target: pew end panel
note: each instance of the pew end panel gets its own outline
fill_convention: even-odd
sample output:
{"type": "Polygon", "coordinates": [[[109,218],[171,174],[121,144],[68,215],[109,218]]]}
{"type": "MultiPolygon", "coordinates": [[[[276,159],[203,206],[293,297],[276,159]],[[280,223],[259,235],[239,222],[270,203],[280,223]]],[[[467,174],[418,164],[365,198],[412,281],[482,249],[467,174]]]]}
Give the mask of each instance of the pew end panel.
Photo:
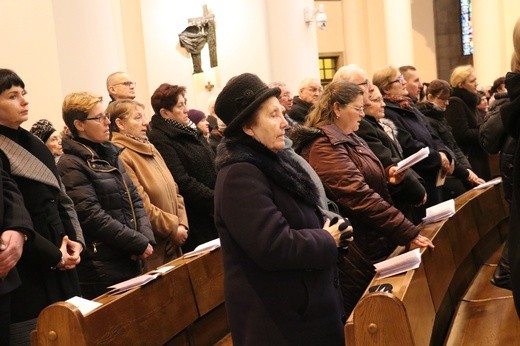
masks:
{"type": "MultiPolygon", "coordinates": [[[[455,200],[456,212],[450,219],[427,225],[420,225],[422,235],[432,239],[436,249],[421,249],[422,259],[420,267],[390,278],[380,279],[376,276],[368,287],[384,283],[391,283],[394,287],[392,299],[376,297],[377,293],[365,293],[349,318],[345,327],[347,345],[409,345],[436,345],[444,343],[452,319],[459,301],[477,273],[479,267],[500,245],[507,234],[507,225],[509,214],[508,204],[503,200],[502,186],[496,185],[480,190],[471,190],[455,200]],[[392,329],[409,328],[401,335],[394,335],[392,329]],[[387,315],[389,310],[392,315],[379,317],[382,313],[387,315]],[[395,307],[396,300],[400,303],[401,307],[395,307]]],[[[400,254],[404,249],[399,249],[391,257],[400,254]]]]}

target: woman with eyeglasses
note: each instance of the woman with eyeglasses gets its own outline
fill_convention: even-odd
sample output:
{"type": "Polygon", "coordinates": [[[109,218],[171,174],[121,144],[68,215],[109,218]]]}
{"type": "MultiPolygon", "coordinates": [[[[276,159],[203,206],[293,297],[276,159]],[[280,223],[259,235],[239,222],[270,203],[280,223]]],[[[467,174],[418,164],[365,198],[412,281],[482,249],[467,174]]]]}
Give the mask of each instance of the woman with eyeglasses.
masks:
{"type": "Polygon", "coordinates": [[[403,159],[403,155],[401,147],[397,139],[397,129],[394,123],[390,120],[385,118],[385,102],[378,88],[374,86],[369,96],[370,105],[365,108],[365,116],[360,122],[359,128],[356,132],[368,145],[372,151],[379,159],[385,169],[389,191],[396,207],[412,221],[416,221],[414,215],[414,206],[420,206],[426,202],[427,195],[421,179],[417,173],[410,169],[405,173],[404,178],[400,181],[394,178],[397,167],[396,164],[403,159]]]}
{"type": "Polygon", "coordinates": [[[446,108],[445,116],[452,129],[453,136],[468,159],[476,174],[486,180],[491,179],[491,175],[488,156],[480,144],[479,139],[479,129],[480,125],[477,119],[477,106],[480,101],[480,97],[477,92],[477,79],[474,73],[474,68],[470,65],[463,65],[455,68],[450,77],[450,83],[453,89],[453,93],[446,108]]]}
{"type": "Polygon", "coordinates": [[[443,198],[446,199],[454,198],[463,193],[468,189],[485,182],[472,171],[471,165],[454,138],[449,124],[445,117],[445,111],[452,93],[452,89],[448,82],[443,80],[435,79],[428,85],[426,93],[426,101],[417,103],[418,109],[425,115],[430,126],[435,129],[444,144],[451,149],[455,156],[455,166],[452,176],[448,176],[443,187],[443,198]]]}
{"type": "Polygon", "coordinates": [[[214,190],[217,174],[214,166],[215,154],[204,137],[199,132],[188,117],[188,111],[185,87],[163,83],[155,91],[151,97],[152,107],[155,113],[151,119],[150,126],[149,139],[161,154],[165,161],[167,166],[179,187],[179,192],[183,196],[187,213],[190,229],[188,239],[182,248],[184,252],[192,251],[196,246],[214,239],[218,237],[213,217],[214,211],[214,190]]]}
{"type": "MultiPolygon", "coordinates": [[[[386,172],[381,163],[365,142],[355,134],[364,115],[363,89],[353,83],[342,81],[336,81],[329,84],[309,115],[303,127],[296,129],[293,134],[295,150],[307,160],[321,179],[329,197],[338,205],[340,214],[346,216],[351,221],[354,231],[354,240],[351,244],[347,253],[342,254],[340,264],[340,282],[342,289],[345,309],[348,317],[374,275],[373,264],[385,259],[398,245],[433,246],[429,239],[418,234],[420,230],[394,206],[388,190],[386,172]]],[[[394,179],[398,182],[403,178],[404,173],[395,175],[394,179]]]]}
{"type": "Polygon", "coordinates": [[[408,93],[405,80],[396,67],[391,66],[376,70],[373,76],[373,82],[380,90],[386,105],[385,110],[385,117],[393,122],[397,128],[397,137],[405,158],[428,146],[430,151],[428,157],[414,165],[413,169],[424,179],[427,195],[426,207],[443,202],[441,190],[438,186],[438,177],[443,177],[452,173],[454,168],[453,155],[450,149],[446,147],[437,134],[427,123],[425,116],[416,108],[408,93]]]}
{"type": "Polygon", "coordinates": [[[105,114],[101,97],[88,92],[75,92],[66,96],[62,105],[63,119],[70,130],[72,138],[63,138],[63,155],[58,164],[58,169],[68,194],[73,201],[85,237],[86,251],[78,268],[81,290],[85,298],[92,299],[106,292],[107,287],[141,274],[144,261],[153,253],[154,237],[149,220],[143,206],[143,202],[118,156],[122,150],[109,142],[109,117],[105,114]]]}

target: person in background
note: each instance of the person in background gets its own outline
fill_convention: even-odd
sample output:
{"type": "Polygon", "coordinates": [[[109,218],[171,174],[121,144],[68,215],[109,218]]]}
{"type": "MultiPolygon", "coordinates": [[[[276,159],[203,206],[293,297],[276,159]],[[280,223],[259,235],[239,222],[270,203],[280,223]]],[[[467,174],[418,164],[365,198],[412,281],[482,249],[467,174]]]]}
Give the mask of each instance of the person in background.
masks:
{"type": "Polygon", "coordinates": [[[136,82],[131,79],[129,75],[125,72],[114,72],[107,77],[106,84],[107,90],[110,97],[112,101],[123,99],[129,99],[133,100],[136,96],[135,90],[136,82]]]}
{"type": "Polygon", "coordinates": [[[194,109],[190,109],[188,112],[188,117],[192,123],[196,126],[197,129],[200,133],[206,140],[207,142],[209,139],[210,130],[209,127],[209,123],[206,116],[202,111],[194,109]]]}
{"type": "Polygon", "coordinates": [[[488,102],[489,107],[491,107],[496,99],[496,94],[500,94],[507,93],[507,90],[505,86],[505,77],[501,76],[494,81],[489,91],[490,95],[488,102]]]}
{"type": "Polygon", "coordinates": [[[290,112],[293,106],[293,98],[290,91],[287,86],[284,82],[276,81],[278,82],[273,82],[268,85],[271,88],[278,87],[281,91],[280,95],[278,98],[280,103],[284,108],[284,116],[289,125],[289,129],[298,124],[296,121],[289,117],[288,113],[290,112]]]}
{"type": "Polygon", "coordinates": [[[208,100],[208,111],[207,120],[209,124],[210,129],[210,133],[213,129],[217,129],[218,125],[218,117],[215,113],[214,107],[215,105],[216,97],[210,97],[208,100]]]}
{"type": "Polygon", "coordinates": [[[481,124],[484,120],[487,115],[487,114],[489,107],[488,100],[485,94],[481,91],[477,91],[477,94],[480,100],[476,108],[476,115],[478,124],[481,124]]]}
{"type": "Polygon", "coordinates": [[[414,103],[421,101],[421,92],[423,88],[423,85],[420,79],[420,77],[416,67],[409,65],[399,67],[399,70],[406,82],[406,88],[408,92],[408,97],[410,97],[414,103]]]}
{"type": "Polygon", "coordinates": [[[54,128],[51,122],[45,119],[40,119],[31,127],[30,132],[42,140],[53,155],[57,164],[59,159],[63,153],[62,144],[62,137],[59,131],[54,128]]]}
{"type": "Polygon", "coordinates": [[[373,82],[381,91],[385,104],[385,118],[390,119],[395,125],[397,129],[397,137],[405,158],[428,146],[430,151],[429,156],[412,167],[424,180],[427,193],[427,200],[425,208],[442,202],[441,190],[437,185],[438,175],[450,175],[454,168],[453,155],[440,139],[433,129],[429,126],[425,117],[415,106],[408,94],[405,79],[396,67],[391,66],[376,70],[373,76],[373,82]]]}
{"type": "Polygon", "coordinates": [[[85,298],[92,299],[106,292],[109,286],[142,274],[142,262],[152,255],[155,242],[151,226],[136,188],[127,174],[123,164],[119,158],[121,150],[109,141],[109,127],[110,121],[104,110],[101,97],[89,92],[72,92],[65,97],[62,105],[63,119],[71,132],[73,138],[63,138],[64,153],[58,164],[58,169],[69,196],[73,200],[86,241],[86,253],[78,268],[82,293],[85,298]]]}
{"type": "Polygon", "coordinates": [[[178,188],[162,157],[155,147],[148,141],[147,134],[148,121],[145,114],[144,107],[141,103],[131,100],[118,100],[110,104],[106,109],[106,113],[110,118],[110,127],[112,134],[111,142],[124,149],[119,156],[143,201],[144,207],[149,217],[156,242],[153,253],[146,261],[145,270],[151,270],[182,255],[181,246],[186,242],[188,235],[188,222],[183,197],[178,193],[178,188]]]}
{"type": "MultiPolygon", "coordinates": [[[[402,150],[397,139],[397,130],[395,125],[390,119],[385,119],[384,114],[385,103],[381,94],[378,88],[374,86],[370,95],[370,105],[365,108],[365,115],[359,124],[359,128],[355,133],[363,139],[368,145],[373,153],[378,157],[386,171],[386,178],[388,182],[394,181],[393,176],[397,162],[403,160],[402,150]]],[[[414,210],[414,206],[419,206],[424,204],[427,198],[426,191],[422,183],[422,178],[415,172],[411,168],[406,172],[402,181],[398,184],[388,184],[388,188],[395,206],[410,220],[414,222],[421,222],[415,217],[414,210]]]]}
{"type": "Polygon", "coordinates": [[[299,95],[294,97],[292,106],[290,111],[287,113],[290,118],[299,124],[303,124],[311,108],[317,101],[323,89],[319,80],[315,78],[305,78],[300,84],[299,91],[299,95]]]}
{"type": "Polygon", "coordinates": [[[183,251],[187,252],[192,250],[197,246],[218,237],[213,217],[214,211],[214,189],[216,178],[216,172],[214,166],[215,154],[207,142],[196,130],[189,126],[188,110],[185,97],[186,87],[164,83],[156,89],[151,98],[151,103],[155,113],[152,117],[150,125],[149,139],[161,154],[179,187],[179,192],[183,196],[190,226],[190,233],[187,241],[183,247],[183,251]]]}
{"type": "MultiPolygon", "coordinates": [[[[13,209],[13,216],[21,216],[15,223],[23,223],[26,228],[31,221],[34,231],[34,237],[30,237],[30,233],[26,233],[31,241],[25,245],[22,255],[16,266],[22,284],[11,292],[10,327],[11,340],[12,345],[25,345],[30,343],[30,332],[36,328],[36,318],[43,309],[55,302],[65,300],[80,293],[77,275],[74,269],[80,261],[80,254],[84,247],[83,235],[72,202],[65,192],[60,180],[53,156],[43,142],[19,125],[28,120],[29,105],[24,82],[16,73],[8,69],[0,69],[0,159],[4,170],[15,183],[23,198],[23,208],[29,212],[29,218],[19,209],[13,209]]],[[[16,233],[11,239],[13,246],[19,247],[24,240],[16,233]]],[[[2,242],[7,241],[6,237],[12,232],[7,232],[2,238],[2,242]]],[[[4,190],[3,199],[8,198],[9,192],[4,190]]]]}
{"type": "MultiPolygon", "coordinates": [[[[317,173],[331,199],[338,205],[340,214],[349,218],[354,230],[354,239],[346,254],[342,254],[340,261],[340,282],[342,289],[345,312],[349,315],[372,279],[374,274],[373,264],[383,260],[399,245],[433,246],[429,239],[419,234],[419,229],[394,206],[387,187],[387,175],[381,163],[363,140],[354,133],[359,128],[359,123],[364,116],[364,98],[362,88],[354,83],[333,80],[325,89],[324,93],[309,115],[305,125],[296,129],[293,136],[296,151],[306,159],[317,173]]],[[[393,175],[390,183],[395,184],[400,183],[404,177],[403,173],[393,175]]]]}
{"type": "Polygon", "coordinates": [[[452,134],[451,129],[444,115],[444,113],[451,97],[452,89],[450,85],[447,81],[437,79],[429,83],[426,93],[426,101],[417,103],[417,107],[427,118],[428,123],[437,133],[443,142],[455,155],[455,167],[452,175],[447,177],[445,183],[442,187],[443,193],[443,199],[450,199],[458,196],[477,185],[484,183],[485,181],[477,176],[472,170],[470,163],[458,145],[452,134]]]}
{"type": "Polygon", "coordinates": [[[316,189],[309,176],[284,150],[285,129],[288,125],[277,97],[280,93],[280,88],[270,88],[255,75],[246,73],[231,78],[217,98],[215,109],[217,113],[227,124],[223,141],[219,147],[216,163],[218,175],[215,191],[215,220],[221,239],[224,270],[224,283],[226,307],[233,343],[239,345],[344,345],[343,324],[346,318],[342,310],[340,293],[338,289],[336,264],[341,233],[339,223],[332,225],[324,219],[317,207],[318,197],[316,189]]]}
{"type": "Polygon", "coordinates": [[[470,65],[463,65],[455,68],[452,72],[450,79],[450,83],[453,89],[453,93],[446,108],[445,116],[452,129],[452,133],[460,148],[467,157],[475,173],[481,178],[487,181],[492,178],[487,154],[480,145],[479,138],[479,125],[476,113],[476,108],[481,98],[477,95],[477,79],[474,73],[474,68],[470,65]]]}

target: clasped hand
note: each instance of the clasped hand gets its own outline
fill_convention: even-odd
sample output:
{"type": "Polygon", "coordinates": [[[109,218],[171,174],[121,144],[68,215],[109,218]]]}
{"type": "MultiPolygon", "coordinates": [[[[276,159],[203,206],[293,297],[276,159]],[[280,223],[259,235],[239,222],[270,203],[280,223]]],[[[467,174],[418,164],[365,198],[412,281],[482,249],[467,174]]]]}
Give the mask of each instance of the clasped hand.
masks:
{"type": "Polygon", "coordinates": [[[339,222],[339,217],[333,217],[332,220],[327,219],[324,224],[323,228],[330,233],[333,237],[336,243],[337,247],[341,247],[344,248],[348,247],[348,242],[353,241],[353,229],[348,219],[344,219],[339,222]]]}

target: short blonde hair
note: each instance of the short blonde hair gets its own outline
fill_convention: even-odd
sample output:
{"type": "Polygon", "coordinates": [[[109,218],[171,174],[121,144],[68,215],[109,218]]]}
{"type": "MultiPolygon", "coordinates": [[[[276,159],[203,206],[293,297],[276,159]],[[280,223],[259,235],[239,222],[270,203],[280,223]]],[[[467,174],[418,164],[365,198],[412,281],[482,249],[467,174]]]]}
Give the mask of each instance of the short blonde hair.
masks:
{"type": "Polygon", "coordinates": [[[513,32],[513,42],[514,50],[511,61],[511,71],[514,72],[520,72],[520,18],[519,18],[516,23],[513,32]]]}
{"type": "Polygon", "coordinates": [[[472,65],[462,65],[454,68],[451,74],[450,81],[451,86],[455,88],[456,87],[465,82],[474,71],[474,69],[472,65]]]}
{"type": "Polygon", "coordinates": [[[74,137],[78,135],[78,131],[74,125],[74,121],[77,120],[83,121],[87,118],[89,113],[98,103],[102,102],[103,98],[100,96],[90,92],[83,91],[79,92],[74,92],[67,95],[64,100],[62,106],[62,114],[63,120],[69,129],[74,137]]]}
{"type": "Polygon", "coordinates": [[[392,66],[388,66],[375,71],[372,79],[372,83],[379,88],[380,92],[384,95],[386,94],[388,89],[396,74],[400,73],[397,67],[392,66]]]}

